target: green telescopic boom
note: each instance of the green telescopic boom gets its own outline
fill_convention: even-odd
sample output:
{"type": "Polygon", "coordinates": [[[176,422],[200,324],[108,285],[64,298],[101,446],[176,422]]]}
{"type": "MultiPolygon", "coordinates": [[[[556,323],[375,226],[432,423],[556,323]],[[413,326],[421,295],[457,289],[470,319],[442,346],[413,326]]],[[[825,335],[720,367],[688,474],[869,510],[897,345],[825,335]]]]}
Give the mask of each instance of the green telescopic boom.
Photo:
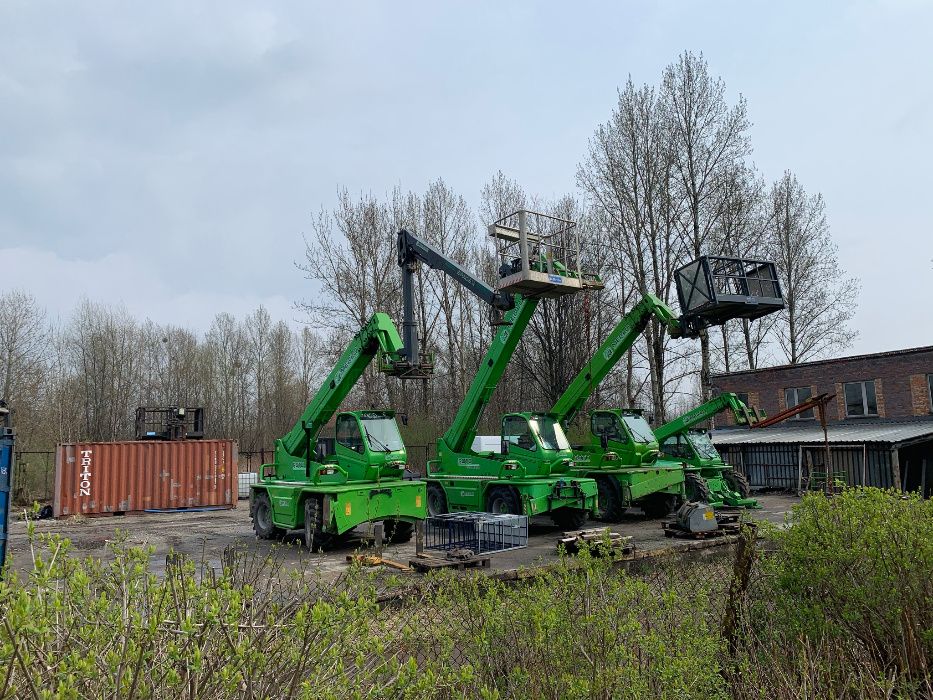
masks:
{"type": "Polygon", "coordinates": [[[570,384],[554,405],[549,413],[565,427],[583,407],[589,396],[623,356],[634,344],[646,327],[652,314],[666,325],[674,338],[683,334],[679,320],[674,311],[658,297],[648,294],[621,320],[570,384]]]}
{"type": "Polygon", "coordinates": [[[401,359],[399,353],[403,347],[399,333],[390,317],[386,313],[376,312],[354,337],[320,388],[316,393],[293,428],[282,438],[276,441],[276,452],[283,451],[291,458],[306,459],[321,430],[337,411],[373,359],[381,352],[385,365],[390,366],[401,359]]]}
{"type": "Polygon", "coordinates": [[[515,307],[506,313],[503,325],[499,328],[465,397],[450,427],[441,438],[449,449],[457,453],[469,452],[476,433],[476,427],[510,360],[538,304],[539,298],[525,298],[517,295],[515,307]]]}
{"type": "Polygon", "coordinates": [[[724,392],[711,400],[677,418],[655,429],[654,433],[658,440],[662,441],[673,435],[684,432],[724,410],[731,409],[737,425],[751,425],[757,422],[762,416],[746,406],[735,393],[724,392]]]}

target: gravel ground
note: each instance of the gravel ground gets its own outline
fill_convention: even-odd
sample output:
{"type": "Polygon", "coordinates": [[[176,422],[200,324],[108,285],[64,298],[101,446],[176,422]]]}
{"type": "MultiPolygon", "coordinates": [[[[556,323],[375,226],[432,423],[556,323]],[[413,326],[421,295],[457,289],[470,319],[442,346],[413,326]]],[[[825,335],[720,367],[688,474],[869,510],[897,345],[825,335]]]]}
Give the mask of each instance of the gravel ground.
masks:
{"type": "MultiPolygon", "coordinates": [[[[257,540],[252,531],[247,502],[242,500],[235,509],[204,512],[185,512],[37,521],[37,533],[55,533],[69,538],[76,553],[106,560],[111,556],[107,546],[116,536],[118,530],[125,532],[128,545],[153,546],[152,569],[157,573],[164,570],[166,556],[171,550],[218,567],[225,548],[236,546],[261,554],[269,552],[273,546],[280,547],[285,564],[300,567],[319,567],[323,577],[336,577],[347,568],[346,556],[365,545],[359,538],[351,539],[343,548],[310,558],[302,549],[297,535],[287,536],[284,545],[257,540]]],[[[499,554],[492,558],[491,570],[503,572],[556,560],[556,539],[561,532],[546,518],[534,518],[531,525],[528,548],[499,554]]],[[[643,551],[664,549],[685,541],[665,537],[659,521],[646,520],[636,508],[621,522],[610,526],[613,531],[632,536],[636,548],[643,551]]],[[[781,523],[798,497],[781,494],[763,494],[758,496],[763,509],[747,512],[752,519],[781,523]]],[[[10,553],[14,570],[25,571],[31,569],[32,559],[25,521],[11,522],[10,553]]],[[[402,545],[387,545],[384,557],[405,563],[415,556],[415,547],[413,542],[402,545]]],[[[598,527],[599,523],[591,522],[586,527],[598,527]]]]}

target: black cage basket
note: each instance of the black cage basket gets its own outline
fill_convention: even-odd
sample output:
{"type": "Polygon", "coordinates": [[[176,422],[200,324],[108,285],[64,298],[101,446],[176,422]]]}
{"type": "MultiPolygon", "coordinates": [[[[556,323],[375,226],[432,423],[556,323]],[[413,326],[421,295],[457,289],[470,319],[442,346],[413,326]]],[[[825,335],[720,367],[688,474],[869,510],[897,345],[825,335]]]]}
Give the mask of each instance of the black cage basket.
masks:
{"type": "Polygon", "coordinates": [[[425,522],[425,532],[424,549],[436,551],[469,551],[475,555],[495,553],[527,547],[528,543],[528,517],[523,515],[462,512],[438,515],[427,518],[425,522]]]}
{"type": "Polygon", "coordinates": [[[715,256],[702,256],[674,272],[682,316],[694,324],[704,326],[719,325],[734,318],[755,319],[784,308],[784,301],[774,263],[767,261],[715,256]]]}

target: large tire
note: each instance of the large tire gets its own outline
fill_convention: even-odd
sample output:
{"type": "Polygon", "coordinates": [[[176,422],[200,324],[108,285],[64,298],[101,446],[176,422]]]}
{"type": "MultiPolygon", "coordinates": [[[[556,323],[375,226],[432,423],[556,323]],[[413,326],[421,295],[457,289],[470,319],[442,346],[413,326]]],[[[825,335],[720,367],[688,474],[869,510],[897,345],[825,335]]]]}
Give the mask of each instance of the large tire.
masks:
{"type": "Polygon", "coordinates": [[[708,484],[700,474],[691,472],[685,473],[685,488],[687,501],[695,502],[708,503],[712,502],[713,496],[708,484]]]}
{"type": "Polygon", "coordinates": [[[486,505],[487,512],[498,514],[513,514],[522,515],[522,510],[520,500],[517,494],[512,488],[499,486],[491,488],[487,494],[486,505]]]}
{"type": "Polygon", "coordinates": [[[733,470],[724,473],[723,477],[730,489],[738,493],[744,499],[750,498],[751,490],[750,484],[746,476],[733,470]]]}
{"type": "Polygon", "coordinates": [[[566,507],[562,507],[555,510],[551,511],[550,515],[552,520],[555,525],[565,531],[579,530],[585,523],[589,513],[584,509],[566,507]]]}
{"type": "Polygon", "coordinates": [[[639,500],[637,504],[641,507],[645,515],[649,519],[656,519],[665,517],[673,511],[677,503],[677,496],[670,494],[661,492],[651,494],[639,500]]]}
{"type": "Polygon", "coordinates": [[[280,537],[285,533],[282,529],[275,526],[273,520],[271,501],[267,492],[263,491],[256,491],[251,506],[251,516],[253,529],[256,535],[261,539],[275,539],[280,537]]]}
{"type": "Polygon", "coordinates": [[[595,517],[598,520],[610,522],[617,522],[621,520],[622,513],[624,509],[622,503],[618,482],[616,479],[608,476],[599,476],[596,478],[598,494],[598,509],[595,517]]]}
{"type": "Polygon", "coordinates": [[[392,519],[383,521],[384,531],[384,541],[388,543],[399,544],[410,541],[414,532],[414,525],[406,521],[392,519]]]}
{"type": "Polygon", "coordinates": [[[426,489],[427,509],[429,517],[448,513],[449,509],[444,489],[439,483],[433,482],[428,482],[426,489]]]}
{"type": "Polygon", "coordinates": [[[323,520],[323,503],[319,497],[309,496],[304,501],[304,541],[308,550],[312,552],[329,550],[338,541],[339,537],[332,533],[325,532],[323,520]]]}

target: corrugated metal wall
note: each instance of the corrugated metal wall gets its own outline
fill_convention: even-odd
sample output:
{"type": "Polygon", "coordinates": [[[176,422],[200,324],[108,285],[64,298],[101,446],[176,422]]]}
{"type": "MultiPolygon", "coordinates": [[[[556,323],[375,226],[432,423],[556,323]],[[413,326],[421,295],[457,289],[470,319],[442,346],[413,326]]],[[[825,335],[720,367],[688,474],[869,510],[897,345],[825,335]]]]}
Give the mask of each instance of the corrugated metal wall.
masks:
{"type": "Polygon", "coordinates": [[[188,441],[148,441],[101,443],[76,443],[59,445],[56,455],[54,513],[56,517],[78,514],[99,514],[209,506],[235,506],[237,497],[237,442],[228,440],[192,440],[188,441]]]}
{"type": "MultiPolygon", "coordinates": [[[[803,486],[806,487],[808,453],[815,470],[823,470],[824,458],[824,447],[819,445],[773,444],[731,444],[719,446],[724,461],[737,467],[747,475],[753,488],[774,488],[796,490],[800,479],[801,447],[803,451],[803,486]]],[[[833,471],[842,473],[846,484],[853,486],[863,485],[885,488],[893,487],[890,446],[882,444],[868,444],[864,446],[831,446],[830,451],[833,471]]]]}

